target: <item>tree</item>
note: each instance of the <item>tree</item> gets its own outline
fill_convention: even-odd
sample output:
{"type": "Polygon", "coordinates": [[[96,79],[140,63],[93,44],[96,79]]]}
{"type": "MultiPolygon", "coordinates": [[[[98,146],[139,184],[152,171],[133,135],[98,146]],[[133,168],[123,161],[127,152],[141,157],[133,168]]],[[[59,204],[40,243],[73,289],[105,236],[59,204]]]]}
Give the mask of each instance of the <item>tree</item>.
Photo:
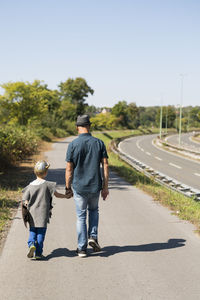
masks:
{"type": "MultiPolygon", "coordinates": [[[[164,106],[162,110],[162,128],[165,128],[167,125],[167,128],[170,128],[175,127],[175,123],[176,115],[175,107],[173,106],[164,106]]],[[[157,126],[159,126],[160,122],[160,107],[157,112],[156,119],[157,126]]]]}
{"type": "Polygon", "coordinates": [[[122,127],[131,128],[129,129],[137,128],[139,125],[139,111],[135,103],[131,103],[128,105],[126,101],[119,101],[112,109],[111,113],[117,117],[118,117],[119,121],[119,123],[122,127]]]}
{"type": "Polygon", "coordinates": [[[1,99],[1,105],[2,109],[9,112],[9,118],[6,122],[17,123],[20,125],[26,125],[32,120],[37,119],[42,120],[43,116],[47,113],[48,109],[48,98],[50,91],[48,90],[46,85],[43,85],[39,80],[35,80],[32,84],[28,82],[21,82],[11,83],[11,82],[0,85],[6,91],[1,99]]]}
{"type": "Polygon", "coordinates": [[[59,84],[61,99],[62,100],[66,100],[75,105],[76,105],[76,116],[83,114],[87,105],[85,102],[89,94],[93,95],[94,91],[87,83],[85,79],[79,77],[75,79],[70,78],[66,81],[59,84]]]}
{"type": "Polygon", "coordinates": [[[90,119],[92,124],[91,127],[91,128],[96,130],[103,129],[113,129],[117,128],[117,127],[119,120],[118,118],[110,113],[100,113],[90,119]]]}
{"type": "Polygon", "coordinates": [[[127,107],[127,102],[125,101],[120,101],[112,108],[111,113],[115,116],[119,118],[119,123],[122,127],[126,127],[128,126],[128,122],[127,107]]]}
{"type": "Polygon", "coordinates": [[[150,126],[155,126],[156,124],[156,117],[158,109],[158,107],[156,106],[153,106],[149,107],[139,107],[140,124],[140,125],[149,127],[150,126]]]}
{"type": "Polygon", "coordinates": [[[127,123],[128,127],[128,128],[133,129],[137,128],[140,124],[139,117],[139,110],[136,105],[135,103],[131,103],[127,106],[127,110],[128,124],[127,123]]]}

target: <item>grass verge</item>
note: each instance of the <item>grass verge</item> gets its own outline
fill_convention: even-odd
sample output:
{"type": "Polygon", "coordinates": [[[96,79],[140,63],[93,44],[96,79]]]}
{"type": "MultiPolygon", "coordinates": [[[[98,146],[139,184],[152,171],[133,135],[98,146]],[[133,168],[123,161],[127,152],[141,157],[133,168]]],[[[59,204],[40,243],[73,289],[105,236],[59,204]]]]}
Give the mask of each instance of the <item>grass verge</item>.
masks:
{"type": "MultiPolygon", "coordinates": [[[[123,161],[115,154],[111,151],[109,146],[112,140],[116,138],[125,136],[125,132],[114,132],[110,131],[109,133],[98,133],[92,134],[95,136],[103,140],[108,150],[109,156],[109,167],[121,176],[130,183],[136,186],[152,196],[155,201],[159,201],[163,205],[171,209],[180,219],[189,221],[197,227],[196,233],[200,234],[200,203],[191,198],[186,197],[179,193],[171,190],[159,184],[136,170],[123,161]]],[[[129,132],[128,135],[126,131],[126,136],[134,134],[129,132]]],[[[133,132],[136,134],[139,132],[135,131],[133,132]]]]}

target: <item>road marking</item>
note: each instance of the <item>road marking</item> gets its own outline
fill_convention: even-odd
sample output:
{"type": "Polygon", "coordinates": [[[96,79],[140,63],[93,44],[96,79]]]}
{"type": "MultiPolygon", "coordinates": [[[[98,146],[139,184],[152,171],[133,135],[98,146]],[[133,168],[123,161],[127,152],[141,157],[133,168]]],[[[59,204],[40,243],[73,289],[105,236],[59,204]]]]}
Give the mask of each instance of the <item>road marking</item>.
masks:
{"type": "Polygon", "coordinates": [[[147,152],[145,153],[150,156],[151,156],[151,153],[147,152]]]}
{"type": "Polygon", "coordinates": [[[181,169],[183,168],[175,164],[171,163],[168,164],[176,168],[181,169]]]}
{"type": "Polygon", "coordinates": [[[162,161],[162,159],[161,158],[156,156],[155,158],[158,160],[162,161]]]}
{"type": "Polygon", "coordinates": [[[193,174],[200,177],[200,174],[199,173],[195,173],[193,174]]]}

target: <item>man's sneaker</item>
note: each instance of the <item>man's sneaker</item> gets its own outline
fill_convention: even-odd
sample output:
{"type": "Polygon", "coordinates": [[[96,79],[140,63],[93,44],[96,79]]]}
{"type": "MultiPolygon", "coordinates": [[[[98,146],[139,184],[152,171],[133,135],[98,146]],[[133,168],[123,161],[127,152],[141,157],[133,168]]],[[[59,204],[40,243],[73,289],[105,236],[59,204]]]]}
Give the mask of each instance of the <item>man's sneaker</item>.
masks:
{"type": "Polygon", "coordinates": [[[36,255],[35,258],[35,260],[41,260],[45,259],[45,256],[41,255],[36,255]]]}
{"type": "Polygon", "coordinates": [[[36,250],[36,248],[34,244],[30,246],[29,251],[27,255],[28,258],[33,258],[34,254],[36,250]]]}
{"type": "Polygon", "coordinates": [[[92,247],[94,252],[98,252],[101,251],[101,248],[99,244],[98,245],[98,240],[91,237],[88,239],[88,244],[92,247]]]}
{"type": "Polygon", "coordinates": [[[78,256],[82,258],[87,256],[87,252],[84,250],[80,250],[77,248],[76,252],[78,256]]]}

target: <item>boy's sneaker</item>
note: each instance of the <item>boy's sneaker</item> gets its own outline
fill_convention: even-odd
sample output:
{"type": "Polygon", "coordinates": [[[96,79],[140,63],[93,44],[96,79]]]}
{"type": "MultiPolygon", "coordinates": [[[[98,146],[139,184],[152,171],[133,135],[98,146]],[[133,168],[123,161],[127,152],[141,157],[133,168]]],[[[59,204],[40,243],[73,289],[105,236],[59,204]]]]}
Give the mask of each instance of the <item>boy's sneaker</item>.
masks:
{"type": "Polygon", "coordinates": [[[101,248],[99,244],[98,245],[98,240],[91,237],[88,239],[88,244],[92,247],[94,252],[98,252],[101,251],[101,248]]]}
{"type": "Polygon", "coordinates": [[[82,258],[87,256],[87,252],[84,250],[80,250],[77,248],[76,252],[78,256],[82,258]]]}
{"type": "Polygon", "coordinates": [[[28,258],[33,258],[34,254],[36,250],[36,248],[34,244],[32,244],[29,249],[29,251],[27,255],[28,258]]]}

